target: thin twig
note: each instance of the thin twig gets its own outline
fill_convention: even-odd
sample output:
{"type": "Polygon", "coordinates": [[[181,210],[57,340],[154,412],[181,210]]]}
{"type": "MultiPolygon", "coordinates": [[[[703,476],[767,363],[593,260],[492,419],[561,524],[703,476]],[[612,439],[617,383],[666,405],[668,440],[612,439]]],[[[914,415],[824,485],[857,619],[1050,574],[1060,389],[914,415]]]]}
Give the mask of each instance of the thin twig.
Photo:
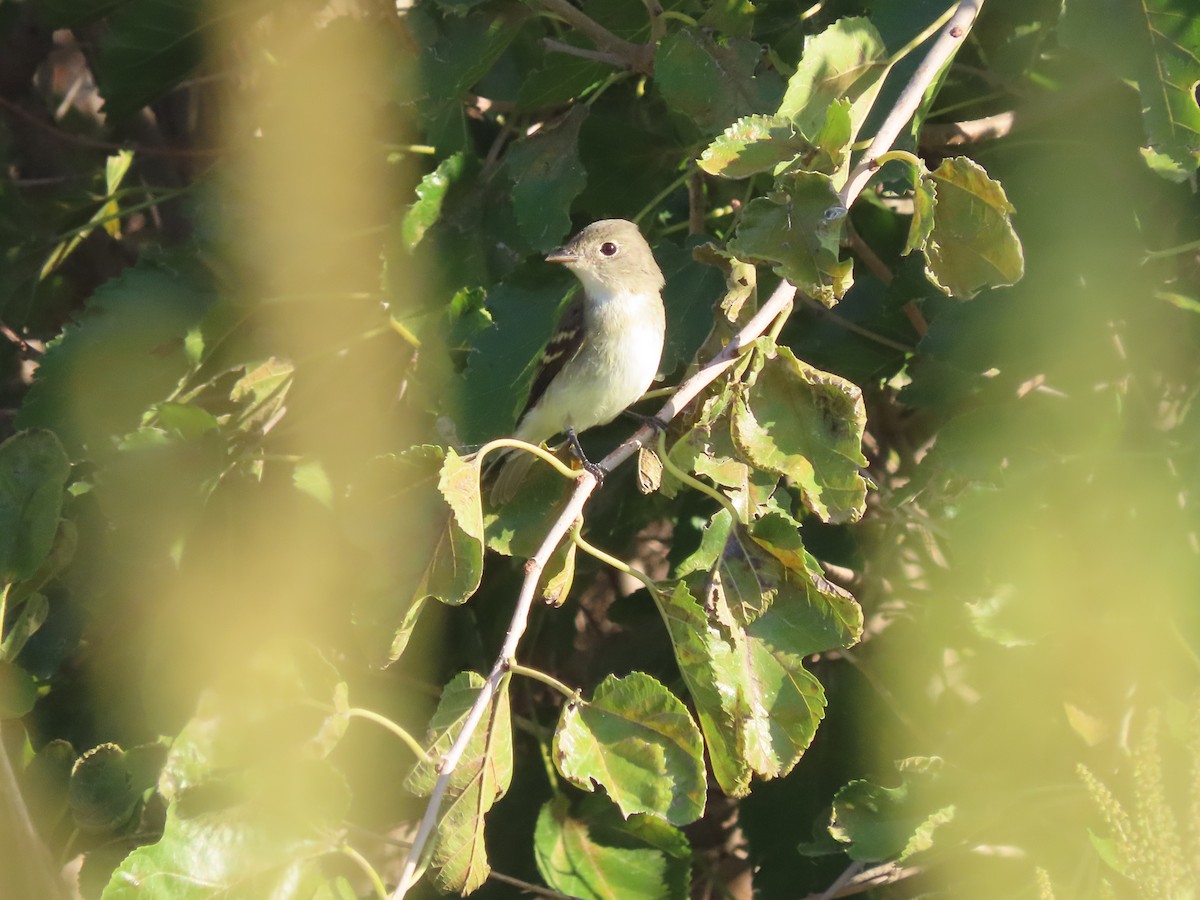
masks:
{"type": "MultiPolygon", "coordinates": [[[[525,575],[500,653],[463,723],[461,731],[438,767],[439,773],[392,899],[403,900],[411,886],[421,857],[435,827],[446,790],[469,741],[509,669],[526,628],[540,575],[552,553],[570,530],[597,485],[595,477],[587,470],[579,474],[574,492],[535,553],[525,566],[525,575]]],[[[890,148],[892,142],[918,106],[927,87],[974,20],[984,0],[963,0],[890,112],[863,159],[852,172],[840,197],[848,209],[874,171],[872,161],[890,148]]],[[[708,363],[682,383],[654,417],[664,423],[678,416],[703,390],[734,364],[744,350],[768,329],[783,310],[792,304],[798,289],[784,279],[739,333],[708,363]]],[[[646,423],[599,463],[605,471],[611,472],[654,438],[658,427],[646,423]]],[[[578,17],[584,15],[564,0],[542,0],[543,5],[561,14],[563,5],[578,17]]],[[[563,18],[585,31],[565,13],[563,18]]]]}
{"type": "Polygon", "coordinates": [[[628,42],[616,36],[572,4],[567,0],[540,0],[541,6],[561,18],[577,31],[587,37],[601,50],[610,52],[622,59],[626,67],[649,74],[653,56],[653,48],[628,42]]]}
{"type": "Polygon", "coordinates": [[[542,45],[548,50],[562,53],[593,61],[599,62],[619,68],[627,68],[627,60],[623,57],[616,53],[600,50],[595,50],[579,47],[547,37],[541,40],[542,45]]]}
{"type": "Polygon", "coordinates": [[[423,852],[436,823],[442,800],[455,770],[475,729],[489,706],[501,681],[508,675],[510,662],[514,659],[517,646],[526,628],[539,577],[549,558],[582,510],[585,503],[597,484],[595,477],[586,471],[580,475],[573,495],[534,555],[525,566],[526,573],[506,637],[498,657],[466,717],[457,738],[438,768],[438,777],[430,796],[426,810],[405,862],[393,899],[400,900],[407,894],[423,852]]]}

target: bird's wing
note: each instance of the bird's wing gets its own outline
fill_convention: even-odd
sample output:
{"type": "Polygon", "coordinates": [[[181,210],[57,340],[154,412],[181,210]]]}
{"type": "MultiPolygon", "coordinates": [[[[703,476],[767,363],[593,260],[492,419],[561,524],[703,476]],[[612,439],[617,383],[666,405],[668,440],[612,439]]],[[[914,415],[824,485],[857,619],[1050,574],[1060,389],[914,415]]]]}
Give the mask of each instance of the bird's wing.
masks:
{"type": "Polygon", "coordinates": [[[584,300],[580,292],[570,303],[559,321],[557,329],[543,353],[533,380],[529,397],[523,409],[518,421],[540,400],[549,385],[567,362],[576,356],[582,346],[584,337],[584,300]]]}

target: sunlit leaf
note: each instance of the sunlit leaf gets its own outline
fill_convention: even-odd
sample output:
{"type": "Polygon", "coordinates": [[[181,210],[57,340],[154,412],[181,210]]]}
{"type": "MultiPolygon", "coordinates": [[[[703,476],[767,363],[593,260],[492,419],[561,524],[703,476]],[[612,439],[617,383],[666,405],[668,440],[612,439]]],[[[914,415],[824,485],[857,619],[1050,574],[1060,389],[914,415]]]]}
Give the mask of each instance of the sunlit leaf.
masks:
{"type": "Polygon", "coordinates": [[[634,813],[653,813],[676,825],[688,824],[700,816],[704,809],[705,783],[701,735],[684,704],[651,676],[635,672],[621,679],[610,675],[596,689],[591,700],[568,703],[563,710],[554,739],[554,760],[563,776],[587,791],[594,790],[594,783],[602,785],[626,818],[634,813]]]}
{"type": "Polygon", "coordinates": [[[466,163],[466,155],[460,152],[452,154],[441,162],[434,171],[425,175],[416,189],[417,200],[410,205],[404,215],[401,230],[405,245],[411,250],[419,244],[430,227],[439,219],[447,193],[463,173],[466,163]]]}
{"type": "Polygon", "coordinates": [[[991,179],[978,164],[964,157],[945,160],[929,177],[937,189],[932,229],[924,246],[928,278],[949,295],[967,300],[985,287],[1012,285],[1024,275],[1024,259],[1022,247],[1010,220],[1014,210],[999,183],[991,179]]]}
{"type": "Polygon", "coordinates": [[[828,108],[835,100],[850,100],[851,137],[856,135],[871,107],[886,69],[887,50],[874,26],[865,17],[839,19],[819,34],[806,38],[800,62],[789,80],[787,90],[777,114],[792,120],[803,134],[813,139],[825,125],[828,108]]]}
{"type": "Polygon", "coordinates": [[[561,893],[584,900],[609,900],[626,897],[661,898],[665,900],[683,900],[687,899],[691,864],[691,849],[683,833],[653,816],[635,815],[625,820],[611,803],[601,798],[587,797],[574,809],[563,795],[544,804],[538,817],[534,838],[534,850],[538,869],[547,884],[561,893]]]}
{"type": "Polygon", "coordinates": [[[789,478],[800,488],[804,504],[824,521],[854,521],[861,517],[865,509],[866,484],[859,470],[867,464],[860,447],[866,418],[861,389],[841,377],[821,371],[802,362],[786,347],[778,347],[774,355],[768,357],[753,383],[740,392],[735,403],[732,421],[734,441],[743,457],[753,465],[789,478]]]}
{"type": "MultiPolygon", "coordinates": [[[[450,780],[440,819],[432,860],[438,870],[437,881],[442,890],[470,893],[483,883],[490,871],[484,840],[484,816],[496,801],[506,793],[512,777],[512,739],[507,688],[501,685],[470,738],[450,780]]],[[[406,788],[419,795],[428,795],[438,777],[437,764],[458,738],[469,711],[484,684],[484,679],[475,672],[462,672],[445,686],[437,709],[430,722],[426,744],[429,760],[418,763],[405,781],[406,788]]]]}

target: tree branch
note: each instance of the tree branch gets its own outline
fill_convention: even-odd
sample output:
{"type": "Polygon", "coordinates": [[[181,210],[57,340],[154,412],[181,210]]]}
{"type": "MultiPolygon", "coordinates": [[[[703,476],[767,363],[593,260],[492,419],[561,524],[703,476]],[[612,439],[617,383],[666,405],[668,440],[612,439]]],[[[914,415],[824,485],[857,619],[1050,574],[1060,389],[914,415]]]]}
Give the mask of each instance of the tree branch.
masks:
{"type": "Polygon", "coordinates": [[[621,59],[628,68],[647,74],[652,71],[654,45],[640,45],[623,40],[612,33],[572,4],[567,0],[539,0],[541,6],[561,18],[573,28],[591,40],[600,50],[609,52],[621,59]]]}
{"type": "MultiPolygon", "coordinates": [[[[550,556],[575,522],[598,483],[586,470],[580,473],[572,496],[525,568],[525,576],[502,648],[493,667],[467,715],[460,733],[440,764],[438,777],[392,898],[402,900],[412,884],[421,857],[435,827],[443,798],[466,746],[505,677],[525,629],[539,578],[550,556]]],[[[963,0],[914,74],[862,160],[853,171],[841,195],[848,209],[874,171],[872,161],[886,151],[919,105],[921,97],[974,20],[984,0],[963,0]]],[[[738,334],[711,360],[677,388],[655,417],[665,423],[679,415],[704,389],[734,364],[743,351],[763,334],[796,297],[797,288],[784,280],[738,334]]],[[[645,424],[599,463],[610,473],[655,436],[656,426],[645,424]]],[[[564,0],[542,0],[545,6],[557,10],[562,4],[582,16],[564,0]]]]}
{"type": "Polygon", "coordinates": [[[891,148],[901,130],[917,110],[928,88],[940,70],[964,39],[980,10],[984,0],[962,0],[905,87],[859,163],[852,169],[840,194],[843,206],[848,210],[877,168],[876,159],[891,148]]]}

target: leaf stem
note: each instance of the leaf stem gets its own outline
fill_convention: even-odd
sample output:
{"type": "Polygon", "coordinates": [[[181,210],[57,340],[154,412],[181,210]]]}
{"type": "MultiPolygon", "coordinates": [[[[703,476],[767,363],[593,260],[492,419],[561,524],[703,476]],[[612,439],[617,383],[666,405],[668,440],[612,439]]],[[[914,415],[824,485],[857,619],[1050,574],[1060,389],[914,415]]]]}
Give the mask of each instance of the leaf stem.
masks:
{"type": "Polygon", "coordinates": [[[378,873],[365,857],[348,844],[343,843],[338,846],[338,851],[354,862],[366,876],[371,883],[377,897],[386,900],[387,894],[386,887],[378,873]]]}
{"type": "MultiPolygon", "coordinates": [[[[419,742],[400,726],[388,718],[369,709],[355,707],[347,710],[347,716],[351,718],[362,718],[380,725],[399,737],[422,762],[429,762],[429,756],[419,742]]],[[[323,707],[334,710],[325,704],[319,704],[323,707]]]]}
{"type": "Polygon", "coordinates": [[[688,473],[674,464],[669,458],[665,445],[665,435],[660,433],[658,440],[658,451],[660,460],[667,471],[681,482],[715,500],[731,515],[733,522],[740,522],[742,518],[737,512],[731,501],[724,494],[688,473]]]}
{"type": "Polygon", "coordinates": [[[569,700],[576,698],[578,692],[552,676],[539,670],[511,662],[508,669],[514,674],[521,675],[543,683],[553,688],[569,700]]]}
{"type": "Polygon", "coordinates": [[[643,584],[652,595],[658,595],[658,587],[648,576],[619,559],[596,547],[581,536],[578,521],[569,535],[573,542],[579,549],[619,571],[637,579],[643,584]]]}
{"type": "Polygon", "coordinates": [[[633,218],[634,223],[640,223],[642,219],[659,205],[664,200],[681,187],[685,186],[690,176],[690,172],[686,171],[673,181],[646,204],[633,218]]]}
{"type": "Polygon", "coordinates": [[[523,450],[533,454],[549,464],[565,477],[575,479],[579,477],[580,472],[569,467],[546,449],[514,438],[501,438],[485,443],[473,456],[481,462],[487,455],[497,449],[508,447],[523,450]]]}

